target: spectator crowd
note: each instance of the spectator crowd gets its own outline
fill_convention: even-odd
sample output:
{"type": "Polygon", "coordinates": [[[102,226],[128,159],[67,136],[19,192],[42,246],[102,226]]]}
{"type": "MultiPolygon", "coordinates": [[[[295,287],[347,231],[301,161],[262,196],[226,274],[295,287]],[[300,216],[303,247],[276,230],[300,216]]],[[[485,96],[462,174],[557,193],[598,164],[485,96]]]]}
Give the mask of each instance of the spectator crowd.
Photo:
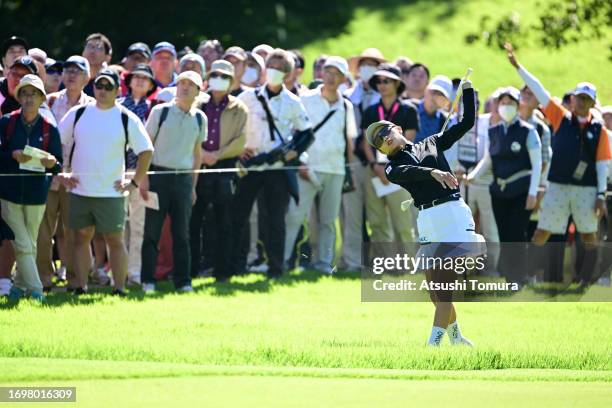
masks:
{"type": "MultiPolygon", "coordinates": [[[[28,296],[40,301],[58,285],[77,296],[89,292],[89,284],[112,285],[112,295],[125,296],[127,284],[153,294],[159,280],[170,279],[178,292],[193,292],[192,277],[211,276],[220,283],[246,272],[264,273],[273,280],[296,268],[310,268],[331,276],[337,269],[356,272],[362,270],[364,242],[418,243],[417,206],[402,212],[402,204],[413,199],[407,191],[389,182],[384,171],[388,158],[364,142],[365,128],[383,119],[400,126],[408,140],[416,143],[458,122],[463,112],[453,104],[460,79],[431,74],[430,67],[402,56],[391,61],[374,47],[348,58],[321,55],[312,62],[313,79],[303,78],[306,62],[299,50],[286,50],[263,44],[249,50],[206,39],[194,50],[162,41],[152,47],[136,41],[118,58],[107,36],[96,32],[84,39],[82,55],[50,57],[44,50],[30,47],[26,39],[14,36],[2,42],[0,92],[0,294],[15,300],[28,296]]],[[[543,274],[531,273],[514,246],[499,246],[494,243],[563,242],[573,238],[580,254],[572,279],[581,285],[610,284],[610,251],[598,251],[600,240],[612,240],[612,215],[609,211],[612,107],[600,104],[595,84],[580,82],[560,98],[550,94],[536,74],[521,64],[508,43],[506,56],[524,85],[519,89],[503,84],[490,95],[476,95],[476,125],[444,155],[461,182],[461,190],[489,247],[487,274],[522,284],[538,280],[562,282],[563,274],[548,267],[543,274]]]]}

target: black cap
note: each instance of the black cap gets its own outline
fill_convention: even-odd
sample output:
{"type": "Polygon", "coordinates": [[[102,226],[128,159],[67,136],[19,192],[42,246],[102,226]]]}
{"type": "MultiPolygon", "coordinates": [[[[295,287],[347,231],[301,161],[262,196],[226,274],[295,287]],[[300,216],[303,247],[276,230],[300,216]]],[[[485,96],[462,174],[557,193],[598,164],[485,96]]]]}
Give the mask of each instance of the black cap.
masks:
{"type": "Polygon", "coordinates": [[[47,58],[45,65],[45,69],[49,70],[50,69],[55,69],[60,71],[63,70],[63,61],[55,61],[57,60],[51,58],[47,58]]]}
{"type": "Polygon", "coordinates": [[[120,79],[118,73],[113,70],[108,68],[104,68],[96,75],[94,83],[98,82],[101,78],[105,78],[106,79],[116,88],[118,88],[120,84],[120,79]]]}
{"type": "Polygon", "coordinates": [[[2,47],[2,57],[4,57],[11,46],[18,45],[20,45],[24,47],[26,51],[30,48],[27,42],[24,38],[15,36],[13,36],[3,42],[2,47]]]}
{"type": "Polygon", "coordinates": [[[135,53],[139,53],[143,55],[148,59],[152,58],[151,57],[151,51],[148,45],[142,42],[136,42],[129,46],[126,55],[130,56],[128,55],[135,53]]]}
{"type": "Polygon", "coordinates": [[[29,70],[31,74],[32,74],[38,75],[38,70],[37,66],[34,61],[31,57],[26,55],[27,56],[22,56],[15,60],[12,65],[11,68],[17,66],[22,66],[29,70]]]}

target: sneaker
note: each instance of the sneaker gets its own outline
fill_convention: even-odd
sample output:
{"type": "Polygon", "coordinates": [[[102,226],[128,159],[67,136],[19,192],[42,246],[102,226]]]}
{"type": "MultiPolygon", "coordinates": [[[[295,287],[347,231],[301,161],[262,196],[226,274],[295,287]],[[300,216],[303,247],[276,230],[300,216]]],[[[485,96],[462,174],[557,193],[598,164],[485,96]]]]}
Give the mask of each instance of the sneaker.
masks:
{"type": "Polygon", "coordinates": [[[107,274],[104,267],[100,268],[97,268],[93,275],[93,277],[94,281],[103,286],[107,286],[111,283],[111,279],[110,278],[107,274]]]}
{"type": "Polygon", "coordinates": [[[194,292],[194,290],[192,286],[190,285],[186,285],[179,288],[178,291],[182,293],[189,293],[194,292]]]}
{"type": "Polygon", "coordinates": [[[248,271],[251,273],[267,273],[269,268],[267,264],[266,263],[262,263],[260,264],[253,264],[248,267],[248,271]]]}
{"type": "Polygon", "coordinates": [[[31,294],[32,299],[40,303],[44,303],[46,302],[46,298],[44,294],[36,291],[33,291],[31,294]]]}
{"type": "Polygon", "coordinates": [[[13,286],[10,290],[8,296],[9,300],[14,302],[19,300],[25,296],[25,291],[15,286],[13,286]]]}
{"type": "Polygon", "coordinates": [[[66,281],[66,268],[63,266],[56,271],[56,276],[59,282],[60,281],[66,281]]]}
{"type": "Polygon", "coordinates": [[[141,281],[140,276],[136,275],[130,275],[132,276],[128,276],[127,283],[129,285],[141,286],[141,281]]]}
{"type": "Polygon", "coordinates": [[[602,277],[597,280],[596,284],[602,286],[607,286],[607,287],[611,286],[611,278],[609,277],[602,277]]]}
{"type": "Polygon", "coordinates": [[[124,290],[116,289],[115,289],[111,292],[111,296],[115,296],[123,298],[128,296],[124,290]]]}
{"type": "Polygon", "coordinates": [[[459,345],[461,345],[469,347],[474,347],[474,346],[473,342],[468,339],[464,337],[461,337],[460,342],[456,344],[459,345]]]}
{"type": "Polygon", "coordinates": [[[143,283],[142,285],[142,289],[144,293],[154,293],[156,289],[154,283],[143,283]]]}
{"type": "Polygon", "coordinates": [[[336,268],[324,263],[316,263],[313,267],[315,270],[319,272],[327,275],[331,275],[335,272],[336,268]]]}
{"type": "Polygon", "coordinates": [[[10,292],[12,285],[11,279],[4,278],[0,278],[0,296],[8,296],[10,292]]]}

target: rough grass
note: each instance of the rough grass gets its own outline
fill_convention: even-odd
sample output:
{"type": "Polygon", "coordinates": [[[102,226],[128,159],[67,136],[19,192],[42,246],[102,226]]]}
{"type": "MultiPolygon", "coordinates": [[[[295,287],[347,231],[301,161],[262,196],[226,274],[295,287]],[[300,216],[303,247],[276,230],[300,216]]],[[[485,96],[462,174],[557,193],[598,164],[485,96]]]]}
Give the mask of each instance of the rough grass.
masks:
{"type": "MultiPolygon", "coordinates": [[[[467,45],[464,40],[466,34],[478,31],[480,17],[484,15],[492,16],[494,20],[515,11],[520,14],[521,25],[534,24],[538,8],[538,1],[490,0],[434,1],[408,1],[403,5],[381,3],[380,10],[356,9],[355,16],[343,35],[309,44],[303,48],[309,66],[305,78],[311,79],[310,63],[320,54],[349,56],[358,54],[367,47],[378,47],[389,60],[403,54],[416,62],[425,62],[429,67],[433,75],[463,76],[467,67],[474,67],[472,81],[483,95],[489,95],[496,87],[510,85],[521,86],[521,81],[501,50],[486,47],[483,42],[473,45],[467,45]]],[[[524,47],[518,51],[519,60],[532,72],[538,76],[553,95],[561,96],[581,81],[591,81],[598,87],[599,97],[603,105],[612,104],[612,83],[609,79],[612,73],[612,64],[608,59],[609,54],[608,45],[612,32],[609,28],[603,30],[608,39],[586,41],[558,50],[543,49],[534,38],[528,38],[524,47]]]]}

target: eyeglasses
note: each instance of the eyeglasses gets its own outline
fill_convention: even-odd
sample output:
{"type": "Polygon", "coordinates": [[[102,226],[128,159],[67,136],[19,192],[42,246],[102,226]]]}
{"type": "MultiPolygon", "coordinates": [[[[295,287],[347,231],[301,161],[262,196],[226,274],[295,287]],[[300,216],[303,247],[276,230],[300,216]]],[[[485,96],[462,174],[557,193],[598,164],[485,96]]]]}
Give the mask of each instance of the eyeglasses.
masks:
{"type": "Polygon", "coordinates": [[[115,89],[114,85],[110,83],[102,83],[102,81],[99,81],[94,84],[96,89],[101,90],[111,91],[115,89]]]}
{"type": "Polygon", "coordinates": [[[46,73],[49,75],[60,75],[62,74],[62,70],[60,69],[46,69],[46,73]]]}
{"type": "Polygon", "coordinates": [[[376,85],[377,84],[388,84],[392,83],[392,80],[385,78],[379,78],[375,80],[376,85]]]}
{"type": "Polygon", "coordinates": [[[231,77],[227,75],[216,73],[212,73],[208,76],[211,78],[218,78],[227,79],[231,79],[231,77]]]}
{"type": "Polygon", "coordinates": [[[87,49],[97,51],[101,51],[105,50],[105,47],[103,43],[88,43],[85,45],[85,49],[87,49]]]}
{"type": "Polygon", "coordinates": [[[68,68],[63,70],[63,74],[64,73],[71,75],[77,75],[83,72],[85,72],[81,70],[73,67],[74,68],[68,68]]]}

